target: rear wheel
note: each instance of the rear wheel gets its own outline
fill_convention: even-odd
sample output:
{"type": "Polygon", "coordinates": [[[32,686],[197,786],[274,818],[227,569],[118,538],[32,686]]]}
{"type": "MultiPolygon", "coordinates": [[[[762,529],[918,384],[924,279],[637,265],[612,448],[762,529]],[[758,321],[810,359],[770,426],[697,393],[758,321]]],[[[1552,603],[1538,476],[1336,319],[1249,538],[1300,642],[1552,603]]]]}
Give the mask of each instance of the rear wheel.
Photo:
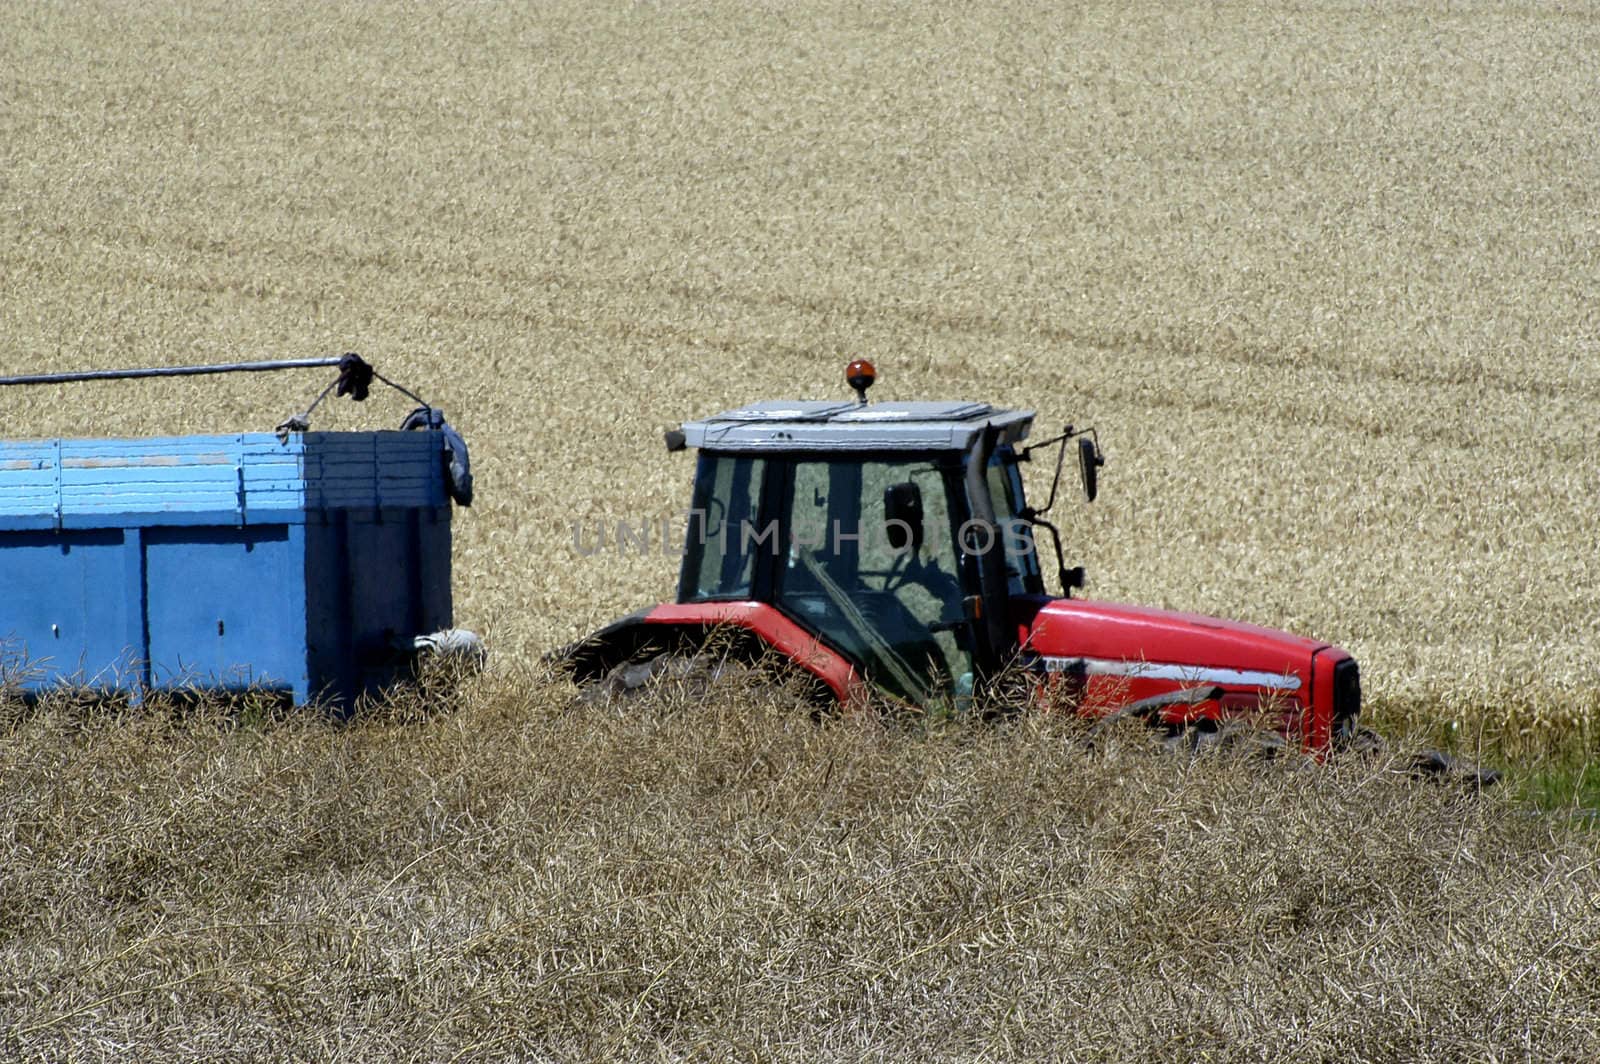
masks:
{"type": "Polygon", "coordinates": [[[598,680],[583,686],[584,701],[603,704],[640,698],[648,694],[669,692],[702,695],[718,682],[748,675],[749,667],[740,662],[727,660],[711,661],[705,654],[693,652],[666,652],[617,665],[598,680]]]}
{"type": "Polygon", "coordinates": [[[659,652],[617,664],[596,680],[583,685],[580,698],[590,705],[627,705],[652,698],[706,700],[717,689],[736,691],[743,697],[763,699],[792,698],[818,706],[834,703],[831,692],[815,676],[772,654],[756,657],[714,646],[659,652]]]}

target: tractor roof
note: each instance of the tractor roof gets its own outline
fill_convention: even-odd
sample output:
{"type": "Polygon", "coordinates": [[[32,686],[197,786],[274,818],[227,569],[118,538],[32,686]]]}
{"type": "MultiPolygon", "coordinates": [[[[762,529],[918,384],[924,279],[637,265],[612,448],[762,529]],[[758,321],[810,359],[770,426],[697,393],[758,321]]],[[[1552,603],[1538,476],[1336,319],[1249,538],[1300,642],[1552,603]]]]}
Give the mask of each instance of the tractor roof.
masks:
{"type": "Polygon", "coordinates": [[[985,425],[992,424],[1001,429],[1001,442],[1014,443],[1025,438],[1034,416],[1034,411],[999,409],[980,402],[875,402],[798,400],[760,402],[682,425],[686,445],[710,450],[743,452],[809,451],[967,450],[985,425]]]}

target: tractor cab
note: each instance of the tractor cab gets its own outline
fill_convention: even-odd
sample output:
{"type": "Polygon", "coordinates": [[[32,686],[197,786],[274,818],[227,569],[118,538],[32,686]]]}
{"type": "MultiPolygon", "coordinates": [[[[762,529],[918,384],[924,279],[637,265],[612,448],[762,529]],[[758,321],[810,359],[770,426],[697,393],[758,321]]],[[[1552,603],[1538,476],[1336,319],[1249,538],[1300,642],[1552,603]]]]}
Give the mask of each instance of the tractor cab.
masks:
{"type": "Polygon", "coordinates": [[[914,704],[965,703],[985,677],[994,675],[1018,651],[1015,626],[1007,623],[1011,596],[1043,596],[1044,588],[1018,465],[1034,413],[973,402],[866,402],[871,364],[856,362],[849,375],[861,398],[851,401],[760,402],[685,424],[668,446],[696,448],[698,458],[677,599],[680,604],[760,601],[852,659],[873,683],[914,704]]]}

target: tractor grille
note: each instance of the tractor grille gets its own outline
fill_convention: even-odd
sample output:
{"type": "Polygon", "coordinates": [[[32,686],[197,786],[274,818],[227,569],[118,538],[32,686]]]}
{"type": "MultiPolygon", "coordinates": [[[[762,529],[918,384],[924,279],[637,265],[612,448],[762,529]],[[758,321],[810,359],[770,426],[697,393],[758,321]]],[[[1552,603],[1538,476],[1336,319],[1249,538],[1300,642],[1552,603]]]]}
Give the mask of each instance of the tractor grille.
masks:
{"type": "Polygon", "coordinates": [[[1357,662],[1350,657],[1335,664],[1333,683],[1333,706],[1332,731],[1336,742],[1346,741],[1354,735],[1357,719],[1361,706],[1361,693],[1359,669],[1357,662]]]}

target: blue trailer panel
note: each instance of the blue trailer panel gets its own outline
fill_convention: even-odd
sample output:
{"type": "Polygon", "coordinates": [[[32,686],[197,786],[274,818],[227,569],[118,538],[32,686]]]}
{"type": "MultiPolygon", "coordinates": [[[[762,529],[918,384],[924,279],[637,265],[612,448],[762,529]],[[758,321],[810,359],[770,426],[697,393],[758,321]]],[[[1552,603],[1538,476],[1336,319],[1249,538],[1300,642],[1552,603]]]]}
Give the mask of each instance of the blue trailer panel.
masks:
{"type": "Polygon", "coordinates": [[[0,441],[0,654],[29,690],[65,682],[136,695],[149,688],[264,689],[286,693],[299,703],[323,698],[347,706],[356,695],[389,682],[408,666],[410,640],[451,625],[450,516],[443,438],[438,431],[195,436],[151,439],[0,441]]]}

